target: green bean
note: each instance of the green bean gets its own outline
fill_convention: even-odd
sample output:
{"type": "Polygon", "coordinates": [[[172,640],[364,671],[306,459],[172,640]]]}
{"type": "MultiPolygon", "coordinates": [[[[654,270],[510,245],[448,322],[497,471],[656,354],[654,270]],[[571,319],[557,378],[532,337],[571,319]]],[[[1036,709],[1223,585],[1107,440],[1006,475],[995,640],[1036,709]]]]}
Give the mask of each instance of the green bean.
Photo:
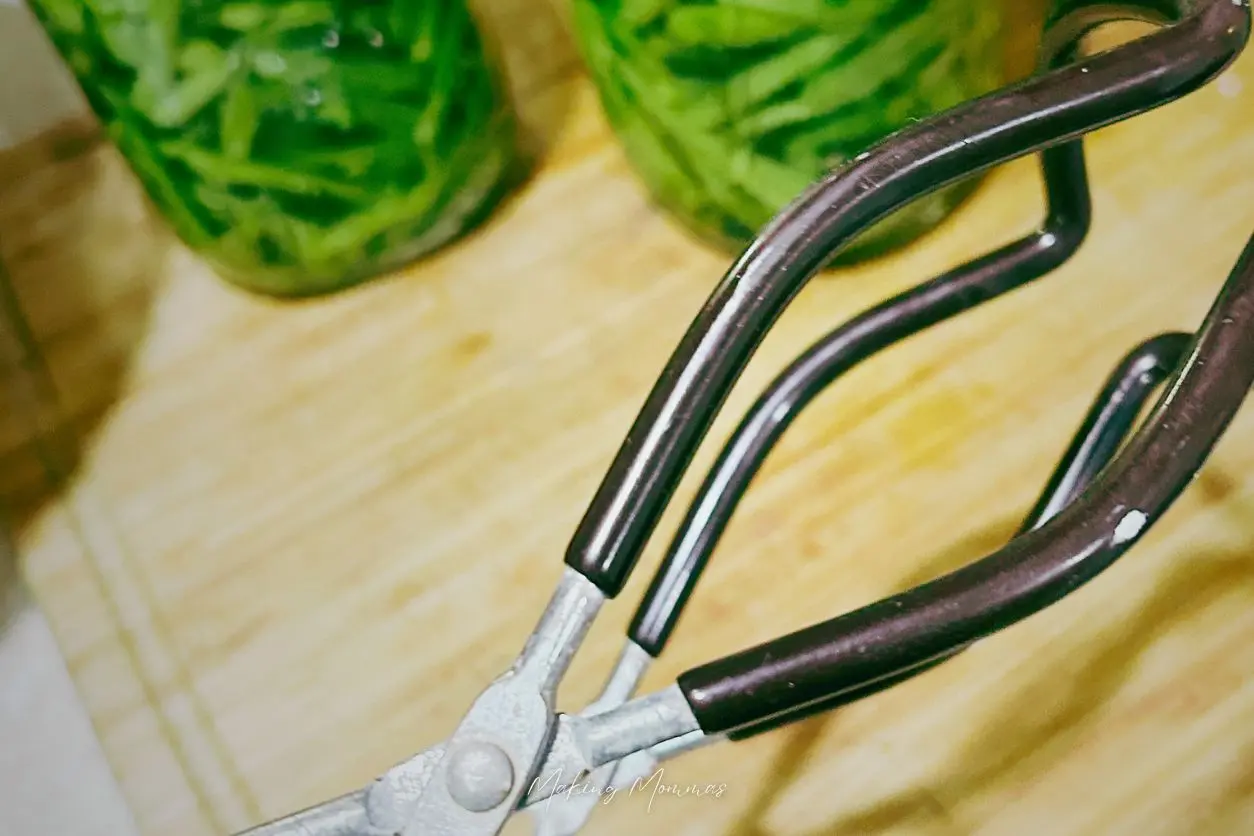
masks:
{"type": "Polygon", "coordinates": [[[219,9],[217,17],[219,23],[229,29],[245,32],[260,28],[270,35],[302,28],[331,25],[335,21],[334,9],[324,1],[303,2],[299,0],[290,0],[280,5],[253,3],[227,3],[219,9]]]}
{"type": "Polygon", "coordinates": [[[356,214],[332,228],[323,231],[315,246],[318,258],[332,258],[336,252],[354,251],[362,249],[370,239],[383,233],[393,226],[398,217],[410,218],[419,217],[430,210],[440,191],[441,182],[436,179],[429,179],[420,184],[418,188],[406,193],[393,192],[383,195],[367,210],[356,214]]]}
{"type": "Polygon", "coordinates": [[[410,60],[419,65],[424,65],[431,61],[434,52],[437,38],[443,38],[441,13],[445,4],[429,2],[402,2],[391,4],[391,28],[397,37],[410,44],[409,48],[410,60]]]}
{"type": "Polygon", "coordinates": [[[362,200],[369,194],[364,188],[301,172],[249,160],[230,160],[193,144],[180,141],[170,141],[163,144],[162,149],[165,153],[184,162],[206,181],[232,185],[248,185],[263,189],[278,189],[300,195],[326,194],[350,200],[362,200]]]}
{"type": "Polygon", "coordinates": [[[659,18],[671,4],[671,0],[621,0],[621,7],[618,14],[625,24],[633,27],[644,26],[659,18]]]}
{"type": "MultiPolygon", "coordinates": [[[[861,0],[713,0],[719,6],[749,10],[764,10],[791,17],[800,24],[819,30],[838,29],[860,31],[884,25],[897,6],[861,0]]],[[[913,6],[928,0],[912,0],[913,6]]]]}
{"type": "Polygon", "coordinates": [[[389,0],[368,4],[344,0],[200,0],[29,0],[151,200],[181,236],[234,282],[266,292],[301,295],[335,289],[442,245],[489,211],[517,163],[514,126],[496,67],[489,63],[465,0],[389,0]]]}
{"type": "Polygon", "coordinates": [[[698,44],[719,47],[742,47],[782,39],[797,33],[800,27],[797,18],[769,9],[727,3],[704,6],[677,6],[667,18],[667,34],[673,43],[686,46],[698,44]]]}
{"type": "Polygon", "coordinates": [[[101,46],[110,53],[112,57],[123,64],[138,68],[148,68],[159,76],[165,75],[168,68],[160,65],[162,57],[158,42],[160,35],[154,22],[141,13],[128,14],[120,8],[112,7],[99,0],[84,0],[85,8],[92,11],[100,22],[101,46]]]}
{"type": "Polygon", "coordinates": [[[164,72],[156,76],[141,73],[131,94],[131,102],[155,126],[169,128],[183,125],[223,92],[238,63],[237,57],[206,42],[197,42],[195,50],[187,52],[182,62],[185,75],[180,82],[170,82],[164,72]]]}
{"type": "Polygon", "coordinates": [[[415,88],[415,75],[425,72],[412,67],[397,66],[394,62],[382,60],[367,60],[354,57],[340,60],[336,64],[336,75],[340,81],[351,94],[391,97],[413,98],[418,92],[415,88]]]}
{"type": "Polygon", "coordinates": [[[809,105],[817,113],[830,112],[848,103],[872,100],[897,78],[903,78],[910,84],[915,76],[946,49],[945,44],[919,40],[928,33],[936,30],[936,24],[925,15],[919,15],[883,39],[876,42],[841,64],[838,71],[844,83],[838,87],[822,80],[826,74],[807,81],[802,88],[798,98],[809,105]],[[894,66],[894,72],[884,72],[884,66],[894,66]],[[909,55],[908,59],[902,60],[903,49],[909,55]]]}
{"type": "Polygon", "coordinates": [[[737,111],[747,111],[768,101],[790,86],[803,83],[815,73],[841,55],[858,38],[855,32],[843,32],[812,37],[764,61],[749,66],[728,78],[725,83],[734,100],[737,111]]]}
{"type": "Polygon", "coordinates": [[[85,33],[84,5],[74,0],[45,0],[41,9],[36,10],[40,17],[47,21],[47,26],[52,30],[49,34],[55,39],[81,36],[85,33]]]}
{"type": "Polygon", "coordinates": [[[258,129],[260,116],[254,91],[245,83],[237,83],[230,87],[221,104],[222,112],[220,119],[221,140],[223,154],[229,159],[237,161],[247,158],[250,154],[254,138],[258,129]]]}
{"type": "Polygon", "coordinates": [[[442,39],[437,43],[431,59],[432,73],[430,94],[418,120],[421,130],[415,134],[420,145],[437,144],[440,139],[440,129],[448,123],[444,117],[452,98],[450,94],[456,83],[460,68],[459,58],[465,29],[470,23],[469,18],[453,15],[446,28],[442,29],[442,39]]]}
{"type": "MultiPolygon", "coordinates": [[[[586,41],[583,50],[586,61],[593,67],[593,74],[599,83],[608,79],[618,78],[624,80],[628,97],[648,96],[649,106],[656,108],[668,108],[680,113],[693,130],[713,130],[725,126],[727,121],[726,109],[719,97],[711,94],[708,86],[695,81],[677,80],[670,77],[663,65],[651,55],[643,54],[647,47],[632,35],[618,30],[606,33],[606,38],[586,41]],[[618,57],[622,54],[633,54],[637,59],[625,63],[618,57]]],[[[591,14],[583,2],[575,5],[576,19],[591,14]]]]}
{"type": "MultiPolygon", "coordinates": [[[[609,121],[622,142],[634,169],[643,176],[655,198],[702,236],[738,247],[819,175],[911,121],[989,91],[1000,79],[996,50],[998,9],[970,0],[588,0],[573,0],[575,32],[609,121]]],[[[936,205],[947,205],[955,192],[946,191],[938,200],[883,223],[859,243],[909,234],[935,221],[936,205]]]]}
{"type": "MultiPolygon", "coordinates": [[[[189,244],[194,246],[203,245],[212,240],[212,235],[196,212],[186,204],[174,179],[161,161],[160,157],[140,132],[126,130],[124,123],[114,122],[107,125],[108,134],[131,166],[144,181],[155,202],[169,215],[189,244]]],[[[117,111],[124,112],[127,104],[105,92],[105,96],[117,111]]]]}
{"type": "MultiPolygon", "coordinates": [[[[377,144],[355,146],[341,146],[337,148],[305,151],[296,150],[287,152],[277,164],[286,164],[298,170],[318,171],[326,169],[337,171],[345,177],[355,178],[364,176],[387,148],[377,144]]],[[[413,146],[407,143],[398,147],[397,154],[404,155],[413,155],[413,146]]]]}

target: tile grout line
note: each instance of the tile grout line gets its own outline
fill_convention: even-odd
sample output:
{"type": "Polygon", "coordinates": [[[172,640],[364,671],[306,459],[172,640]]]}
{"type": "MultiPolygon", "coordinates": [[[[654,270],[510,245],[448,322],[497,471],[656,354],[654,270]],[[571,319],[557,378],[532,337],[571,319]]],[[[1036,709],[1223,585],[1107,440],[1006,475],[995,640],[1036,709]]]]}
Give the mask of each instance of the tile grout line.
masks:
{"type": "Polygon", "coordinates": [[[49,418],[62,417],[56,387],[40,353],[8,275],[0,263],[0,308],[11,329],[6,352],[17,369],[35,449],[51,485],[65,485],[70,502],[59,499],[51,504],[63,508],[97,588],[113,620],[113,625],[134,675],[158,724],[160,734],[174,757],[202,818],[220,833],[228,828],[215,806],[183,738],[189,726],[198,728],[202,752],[208,750],[207,761],[219,760],[217,772],[229,789],[221,793],[235,803],[235,819],[249,818],[239,829],[260,818],[260,809],[212,723],[206,723],[208,713],[176,655],[168,647],[169,639],[158,630],[143,630],[144,620],[156,626],[150,592],[142,582],[136,583],[126,550],[116,540],[104,549],[112,555],[111,568],[132,588],[116,590],[88,535],[88,520],[106,518],[108,514],[97,511],[89,492],[68,484],[68,470],[50,437],[73,433],[67,424],[49,418]],[[173,671],[172,679],[183,692],[183,700],[161,699],[150,665],[161,665],[173,671]],[[120,598],[133,605],[140,617],[127,626],[120,598]],[[190,718],[181,723],[173,715],[176,708],[190,709],[190,718]]]}
{"type": "Polygon", "coordinates": [[[109,521],[109,515],[91,489],[81,483],[67,488],[67,500],[62,504],[84,549],[84,560],[93,575],[136,668],[142,689],[185,773],[190,788],[196,795],[199,804],[218,832],[233,833],[261,820],[260,808],[236,764],[167,634],[150,588],[135,569],[133,559],[109,521]],[[160,683],[164,681],[175,683],[174,692],[162,697],[160,683]]]}

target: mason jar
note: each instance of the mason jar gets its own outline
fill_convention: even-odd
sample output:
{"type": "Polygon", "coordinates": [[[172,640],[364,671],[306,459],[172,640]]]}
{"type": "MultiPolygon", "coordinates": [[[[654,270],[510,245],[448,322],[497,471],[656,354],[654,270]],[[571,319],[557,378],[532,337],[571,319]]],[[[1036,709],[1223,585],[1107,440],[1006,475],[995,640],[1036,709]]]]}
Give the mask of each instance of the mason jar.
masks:
{"type": "Polygon", "coordinates": [[[304,296],[335,291],[400,267],[452,241],[484,219],[526,165],[516,149],[516,127],[500,68],[463,0],[41,0],[27,1],[73,73],[91,106],[150,198],[183,242],[204,258],[223,278],[252,291],[281,296],[304,296]]]}
{"type": "MultiPolygon", "coordinates": [[[[775,214],[823,175],[901,127],[996,89],[1004,81],[1001,4],[987,0],[571,0],[576,39],[608,120],[632,166],[655,200],[694,234],[731,251],[741,251],[775,214]]],[[[880,254],[913,240],[942,221],[976,185],[969,180],[929,196],[872,227],[848,245],[832,264],[847,263],[880,254]]]]}

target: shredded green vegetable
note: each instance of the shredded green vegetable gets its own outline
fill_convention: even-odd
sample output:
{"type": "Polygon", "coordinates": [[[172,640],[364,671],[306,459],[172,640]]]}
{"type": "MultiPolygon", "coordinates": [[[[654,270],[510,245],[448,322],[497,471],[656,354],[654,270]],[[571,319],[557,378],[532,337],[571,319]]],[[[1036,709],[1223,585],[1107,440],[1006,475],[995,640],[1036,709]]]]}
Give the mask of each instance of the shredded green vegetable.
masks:
{"type": "MultiPolygon", "coordinates": [[[[999,5],[982,0],[571,0],[578,39],[607,116],[633,166],[658,201],[700,236],[730,250],[741,250],[775,214],[821,176],[905,125],[991,91],[1003,80],[999,5]]],[[[941,221],[975,184],[970,181],[926,197],[872,228],[841,253],[835,263],[858,260],[908,242],[941,221]]]]}
{"type": "Polygon", "coordinates": [[[181,237],[231,280],[257,292],[296,296],[330,292],[393,268],[444,245],[478,223],[516,181],[524,163],[516,149],[514,120],[497,71],[464,0],[241,0],[31,0],[31,5],[147,193],[181,237]]]}

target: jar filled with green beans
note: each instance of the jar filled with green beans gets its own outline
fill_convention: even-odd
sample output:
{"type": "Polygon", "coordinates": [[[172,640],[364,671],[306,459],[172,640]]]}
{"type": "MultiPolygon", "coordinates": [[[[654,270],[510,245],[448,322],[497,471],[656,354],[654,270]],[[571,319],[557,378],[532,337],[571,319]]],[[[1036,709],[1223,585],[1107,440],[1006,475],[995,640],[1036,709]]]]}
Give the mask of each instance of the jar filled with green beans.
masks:
{"type": "Polygon", "coordinates": [[[479,223],[518,179],[526,163],[517,151],[515,122],[499,67],[464,0],[29,0],[33,11],[78,80],[90,104],[150,198],[181,239],[229,281],[255,292],[279,296],[309,296],[338,290],[402,266],[450,242],[479,223]]]}
{"type": "MultiPolygon", "coordinates": [[[[737,252],[780,210],[820,177],[902,127],[995,89],[1004,81],[1001,4],[996,0],[571,0],[577,39],[605,113],[630,162],[656,200],[698,237],[737,252]]],[[[975,186],[967,181],[925,198],[874,226],[848,245],[831,264],[844,264],[878,255],[910,242],[942,221],[975,186]]]]}

